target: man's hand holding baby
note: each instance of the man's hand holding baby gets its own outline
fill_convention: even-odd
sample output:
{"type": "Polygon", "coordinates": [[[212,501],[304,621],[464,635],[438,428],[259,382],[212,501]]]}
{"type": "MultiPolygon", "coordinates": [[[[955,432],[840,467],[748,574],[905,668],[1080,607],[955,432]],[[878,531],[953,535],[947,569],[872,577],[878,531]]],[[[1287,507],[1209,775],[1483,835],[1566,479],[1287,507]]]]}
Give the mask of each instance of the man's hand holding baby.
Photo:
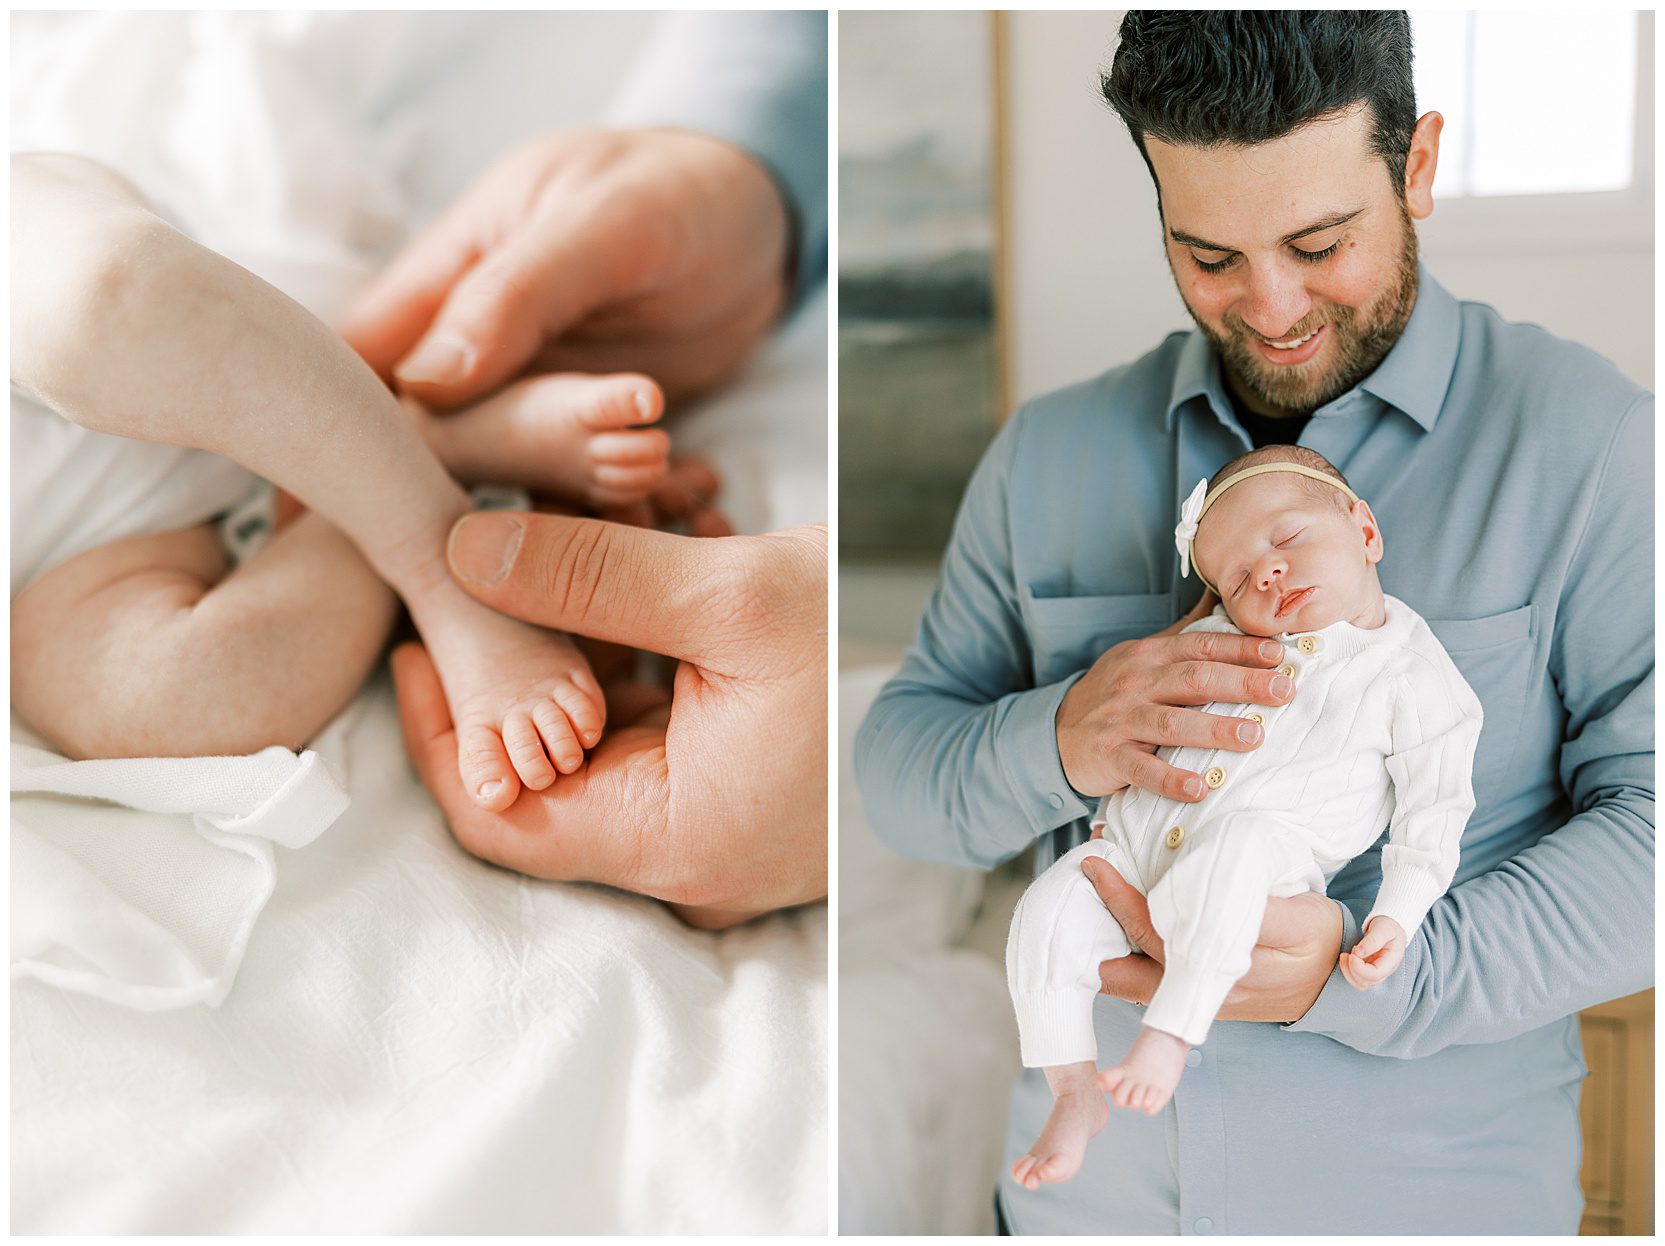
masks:
{"type": "Polygon", "coordinates": [[[1248,720],[1208,714],[1192,707],[1218,702],[1280,706],[1293,699],[1293,681],[1269,669],[1283,660],[1283,647],[1275,641],[1217,633],[1179,634],[1180,630],[1210,612],[1219,600],[1209,591],[1189,614],[1151,637],[1125,642],[1108,649],[1065,695],[1055,717],[1057,748],[1070,786],[1087,797],[1103,796],[1131,785],[1174,800],[1197,802],[1208,793],[1200,775],[1171,766],[1154,755],[1159,746],[1187,746],[1247,752],[1261,744],[1262,727],[1248,720]]]}
{"type": "MultiPolygon", "coordinates": [[[[1335,965],[1343,934],[1342,914],[1334,901],[1318,893],[1310,892],[1286,898],[1269,898],[1248,973],[1235,984],[1219,1014],[1220,1019],[1288,1023],[1301,1019],[1317,1000],[1335,965]]],[[[1164,944],[1152,925],[1146,897],[1124,880],[1108,862],[1090,857],[1083,869],[1108,909],[1126,933],[1137,954],[1105,962],[1099,967],[1103,993],[1143,1005],[1151,1000],[1163,976],[1164,944]]]]}
{"type": "Polygon", "coordinates": [[[1360,990],[1368,990],[1383,981],[1395,971],[1403,959],[1407,940],[1406,934],[1397,920],[1378,914],[1367,923],[1363,935],[1351,952],[1341,952],[1339,959],[1340,970],[1350,984],[1360,990]]]}

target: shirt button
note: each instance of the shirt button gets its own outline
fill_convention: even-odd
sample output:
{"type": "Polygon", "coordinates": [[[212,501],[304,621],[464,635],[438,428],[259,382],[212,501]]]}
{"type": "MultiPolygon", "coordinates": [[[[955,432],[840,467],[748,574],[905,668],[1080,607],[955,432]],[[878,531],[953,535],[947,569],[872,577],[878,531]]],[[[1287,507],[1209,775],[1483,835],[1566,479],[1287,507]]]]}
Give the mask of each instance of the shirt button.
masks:
{"type": "Polygon", "coordinates": [[[1301,636],[1297,642],[1297,646],[1302,653],[1313,654],[1320,650],[1322,643],[1318,636],[1301,636]]]}
{"type": "Polygon", "coordinates": [[[1184,841],[1186,833],[1182,827],[1176,826],[1167,831],[1164,842],[1169,849],[1177,849],[1184,841]]]}
{"type": "Polygon", "coordinates": [[[1278,673],[1292,679],[1296,672],[1294,665],[1286,663],[1278,669],[1278,673]]]}
{"type": "Polygon", "coordinates": [[[1048,802],[1053,809],[1057,810],[1062,809],[1064,802],[1061,796],[1055,792],[1048,795],[1048,802]]]}
{"type": "Polygon", "coordinates": [[[1194,1068],[1200,1066],[1203,1061],[1202,1053],[1198,1049],[1193,1049],[1188,1052],[1186,1059],[1187,1066],[1194,1068]]]}
{"type": "Polygon", "coordinates": [[[1213,1225],[1212,1220],[1207,1217],[1202,1217],[1195,1221],[1194,1226],[1194,1230],[1200,1234],[1206,1234],[1212,1231],[1213,1225]]]}
{"type": "Polygon", "coordinates": [[[1214,767],[1206,771],[1203,777],[1206,785],[1212,789],[1217,789],[1223,785],[1226,777],[1225,771],[1219,767],[1214,767]]]}
{"type": "Polygon", "coordinates": [[[1252,712],[1246,717],[1255,723],[1264,725],[1265,720],[1263,715],[1257,712],[1252,712]]]}

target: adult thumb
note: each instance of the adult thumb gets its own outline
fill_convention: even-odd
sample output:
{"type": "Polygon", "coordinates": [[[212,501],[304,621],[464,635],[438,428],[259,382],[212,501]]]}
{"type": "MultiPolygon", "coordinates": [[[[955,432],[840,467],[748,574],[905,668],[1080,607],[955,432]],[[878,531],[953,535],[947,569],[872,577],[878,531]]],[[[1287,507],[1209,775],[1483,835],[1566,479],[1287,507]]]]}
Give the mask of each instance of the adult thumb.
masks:
{"type": "Polygon", "coordinates": [[[463,516],[452,529],[447,552],[453,577],[473,597],[501,612],[535,624],[664,654],[705,666],[720,665],[733,612],[727,604],[745,594],[744,568],[735,546],[747,538],[694,538],[585,518],[527,513],[479,512],[463,516]]]}
{"type": "Polygon", "coordinates": [[[527,369],[543,347],[609,297],[602,260],[607,250],[601,239],[593,237],[589,216],[530,222],[459,276],[417,345],[392,368],[400,389],[432,408],[446,408],[475,400],[527,369]]]}

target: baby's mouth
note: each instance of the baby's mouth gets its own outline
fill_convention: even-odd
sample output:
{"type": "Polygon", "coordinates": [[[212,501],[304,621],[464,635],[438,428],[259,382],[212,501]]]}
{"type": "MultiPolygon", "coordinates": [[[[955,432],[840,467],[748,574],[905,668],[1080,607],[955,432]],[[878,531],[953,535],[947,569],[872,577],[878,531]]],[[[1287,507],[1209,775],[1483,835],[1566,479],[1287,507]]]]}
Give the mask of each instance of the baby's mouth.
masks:
{"type": "Polygon", "coordinates": [[[1280,618],[1302,605],[1315,590],[1312,586],[1308,586],[1287,591],[1280,596],[1274,615],[1275,618],[1280,618]]]}

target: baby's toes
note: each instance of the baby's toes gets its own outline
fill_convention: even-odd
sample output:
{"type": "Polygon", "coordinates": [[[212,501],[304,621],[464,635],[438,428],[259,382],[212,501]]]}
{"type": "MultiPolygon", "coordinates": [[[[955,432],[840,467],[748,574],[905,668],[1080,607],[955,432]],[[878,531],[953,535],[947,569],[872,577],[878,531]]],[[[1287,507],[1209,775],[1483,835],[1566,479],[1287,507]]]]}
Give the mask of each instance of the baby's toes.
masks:
{"type": "Polygon", "coordinates": [[[662,477],[669,469],[670,439],[661,429],[638,429],[629,431],[596,433],[590,436],[586,445],[592,461],[599,465],[656,469],[662,477]]]}
{"type": "Polygon", "coordinates": [[[599,684],[587,669],[580,668],[571,671],[565,679],[556,682],[551,692],[553,700],[565,713],[583,746],[592,747],[599,741],[605,722],[605,701],[599,684]]]}
{"type": "Polygon", "coordinates": [[[459,775],[469,796],[481,807],[492,812],[500,812],[508,808],[519,794],[520,786],[499,732],[487,726],[477,724],[460,726],[457,733],[459,775]]]}
{"type": "Polygon", "coordinates": [[[574,384],[584,386],[579,413],[581,424],[595,430],[626,428],[654,422],[662,415],[664,403],[663,394],[658,385],[648,377],[636,374],[615,375],[573,378],[574,384]]]}
{"type": "Polygon", "coordinates": [[[589,494],[592,504],[598,507],[614,507],[631,502],[647,499],[665,476],[666,466],[662,463],[655,465],[617,465],[599,463],[591,465],[589,494]]]}
{"type": "Polygon", "coordinates": [[[572,774],[583,765],[583,749],[564,711],[554,701],[541,701],[532,709],[532,717],[542,738],[543,744],[561,774],[572,774]]]}
{"type": "Polygon", "coordinates": [[[511,762],[521,781],[531,790],[540,791],[548,787],[556,778],[556,768],[550,763],[540,731],[529,713],[516,711],[508,715],[503,723],[503,742],[511,762]]]}

